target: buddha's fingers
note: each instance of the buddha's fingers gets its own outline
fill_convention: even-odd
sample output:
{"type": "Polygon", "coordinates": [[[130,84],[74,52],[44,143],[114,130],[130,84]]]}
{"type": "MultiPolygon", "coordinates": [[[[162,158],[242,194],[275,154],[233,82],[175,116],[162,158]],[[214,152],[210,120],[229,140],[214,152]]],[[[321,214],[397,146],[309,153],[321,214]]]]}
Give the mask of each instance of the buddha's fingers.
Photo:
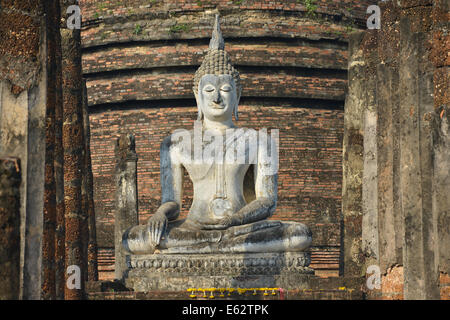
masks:
{"type": "Polygon", "coordinates": [[[155,224],[153,221],[151,224],[151,239],[152,243],[155,243],[155,224]]]}
{"type": "Polygon", "coordinates": [[[202,224],[202,229],[207,230],[223,230],[227,228],[228,226],[224,224],[213,224],[207,225],[209,224],[204,224],[203,226],[202,224]]]}
{"type": "Polygon", "coordinates": [[[156,237],[155,235],[156,231],[155,233],[156,229],[156,223],[154,222],[152,222],[151,227],[152,242],[155,244],[156,244],[156,237]]]}
{"type": "Polygon", "coordinates": [[[161,236],[163,232],[163,231],[165,228],[165,222],[163,221],[159,221],[158,223],[158,227],[157,229],[155,243],[158,245],[160,242],[161,236]]]}

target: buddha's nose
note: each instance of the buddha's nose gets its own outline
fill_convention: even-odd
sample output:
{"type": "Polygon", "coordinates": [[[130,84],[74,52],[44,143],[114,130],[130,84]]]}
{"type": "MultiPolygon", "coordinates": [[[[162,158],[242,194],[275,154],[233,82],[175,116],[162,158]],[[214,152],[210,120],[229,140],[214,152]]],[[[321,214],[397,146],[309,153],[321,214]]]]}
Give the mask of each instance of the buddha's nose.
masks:
{"type": "Polygon", "coordinates": [[[213,97],[213,102],[217,104],[219,103],[221,99],[219,90],[216,90],[213,97]]]}

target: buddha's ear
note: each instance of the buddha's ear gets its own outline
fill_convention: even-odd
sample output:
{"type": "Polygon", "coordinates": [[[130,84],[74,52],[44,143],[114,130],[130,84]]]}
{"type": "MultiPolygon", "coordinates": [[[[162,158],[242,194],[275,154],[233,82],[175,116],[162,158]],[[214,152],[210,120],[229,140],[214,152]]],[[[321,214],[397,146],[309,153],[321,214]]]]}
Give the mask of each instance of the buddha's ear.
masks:
{"type": "Polygon", "coordinates": [[[241,95],[242,88],[238,88],[237,91],[237,100],[234,110],[234,116],[236,121],[238,121],[238,107],[241,95]]]}
{"type": "Polygon", "coordinates": [[[197,103],[198,106],[198,91],[197,93],[195,89],[193,89],[194,97],[195,95],[195,99],[197,103]]]}

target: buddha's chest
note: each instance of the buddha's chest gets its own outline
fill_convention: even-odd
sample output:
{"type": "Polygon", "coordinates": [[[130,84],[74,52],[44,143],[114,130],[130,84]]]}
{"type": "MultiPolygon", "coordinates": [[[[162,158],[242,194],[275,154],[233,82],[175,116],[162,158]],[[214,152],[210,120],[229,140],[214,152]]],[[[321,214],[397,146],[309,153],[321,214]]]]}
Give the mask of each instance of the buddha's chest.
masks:
{"type": "Polygon", "coordinates": [[[244,178],[245,174],[250,166],[249,164],[234,162],[235,163],[218,163],[214,162],[210,163],[197,163],[193,162],[183,164],[190,177],[194,183],[212,183],[216,184],[220,182],[231,184],[235,184],[241,182],[244,178]]]}

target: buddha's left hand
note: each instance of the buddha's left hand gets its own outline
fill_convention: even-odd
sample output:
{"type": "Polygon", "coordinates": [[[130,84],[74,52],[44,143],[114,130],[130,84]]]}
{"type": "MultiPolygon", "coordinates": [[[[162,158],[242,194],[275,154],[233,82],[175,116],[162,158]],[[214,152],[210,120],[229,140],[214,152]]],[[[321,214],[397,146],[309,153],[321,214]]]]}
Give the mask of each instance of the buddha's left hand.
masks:
{"type": "Polygon", "coordinates": [[[228,228],[239,224],[238,220],[234,217],[230,215],[220,219],[213,223],[203,225],[204,230],[205,229],[212,230],[219,230],[226,229],[228,228]]]}

